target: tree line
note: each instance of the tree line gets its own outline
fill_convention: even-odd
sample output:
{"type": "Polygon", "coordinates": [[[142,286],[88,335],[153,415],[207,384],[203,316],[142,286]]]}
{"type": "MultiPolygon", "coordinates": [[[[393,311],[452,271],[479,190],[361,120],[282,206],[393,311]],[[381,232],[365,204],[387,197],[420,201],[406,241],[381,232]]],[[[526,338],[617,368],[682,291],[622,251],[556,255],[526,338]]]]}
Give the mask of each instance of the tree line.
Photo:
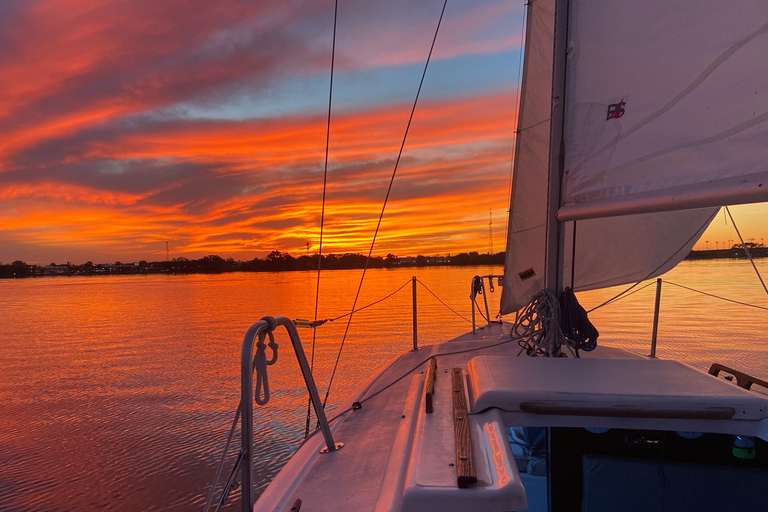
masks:
{"type": "MultiPolygon", "coordinates": [[[[255,272],[317,270],[319,261],[322,269],[361,269],[365,267],[367,255],[351,253],[322,255],[303,255],[295,257],[289,253],[274,250],[264,258],[256,258],[246,261],[240,261],[215,255],[210,255],[197,259],[179,257],[166,261],[149,262],[145,260],[129,263],[122,262],[95,264],[90,261],[80,265],[52,263],[46,266],[31,264],[18,260],[8,264],[0,264],[0,278],[15,278],[60,275],[101,275],[124,274],[148,274],[155,273],[178,274],[236,272],[255,272]]],[[[505,253],[483,254],[476,252],[470,252],[447,256],[431,256],[399,257],[390,253],[384,257],[372,255],[367,268],[390,268],[447,265],[455,265],[459,266],[496,264],[503,265],[505,253]]]]}

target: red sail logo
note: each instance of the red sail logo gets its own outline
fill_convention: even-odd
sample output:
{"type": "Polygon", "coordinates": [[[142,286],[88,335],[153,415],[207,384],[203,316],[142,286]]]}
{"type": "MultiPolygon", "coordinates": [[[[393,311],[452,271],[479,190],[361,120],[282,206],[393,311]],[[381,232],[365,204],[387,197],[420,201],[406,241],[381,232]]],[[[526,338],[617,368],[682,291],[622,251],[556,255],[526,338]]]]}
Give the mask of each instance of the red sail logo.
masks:
{"type": "Polygon", "coordinates": [[[621,118],[625,112],[624,107],[626,103],[625,103],[623,99],[619,102],[614,104],[610,104],[608,107],[607,116],[607,120],[616,119],[621,118]]]}

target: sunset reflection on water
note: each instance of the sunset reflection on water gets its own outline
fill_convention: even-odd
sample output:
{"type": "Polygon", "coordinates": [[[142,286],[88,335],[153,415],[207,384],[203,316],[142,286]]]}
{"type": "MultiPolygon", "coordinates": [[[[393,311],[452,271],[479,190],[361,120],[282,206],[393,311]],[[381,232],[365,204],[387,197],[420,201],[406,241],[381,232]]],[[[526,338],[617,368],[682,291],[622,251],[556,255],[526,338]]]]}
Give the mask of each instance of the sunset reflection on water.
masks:
{"type": "MultiPolygon", "coordinates": [[[[201,510],[239,398],[239,360],[242,337],[249,326],[266,314],[312,319],[314,308],[315,273],[306,272],[208,275],[44,278],[0,281],[0,362],[0,510],[201,510]]],[[[415,276],[462,315],[469,317],[470,278],[476,274],[500,273],[501,268],[433,268],[370,270],[358,306],[366,305],[409,283],[391,298],[354,316],[328,404],[332,408],[384,363],[411,347],[411,276],[415,276]]],[[[658,356],[681,359],[705,370],[713,361],[734,366],[763,378],[768,376],[765,329],[767,312],[718,301],[668,285],[663,287],[658,356]]],[[[306,410],[306,391],[287,336],[278,332],[279,360],[269,371],[271,403],[256,410],[255,480],[266,482],[288,458],[303,436],[306,410]]],[[[663,279],[761,306],[768,302],[748,263],[742,261],[684,262],[663,279]]],[[[655,288],[651,286],[627,299],[594,312],[591,317],[601,332],[600,343],[617,344],[648,354],[655,288]]],[[[469,331],[470,324],[452,313],[419,286],[419,343],[424,346],[469,331]]],[[[357,270],[326,272],[322,279],[319,318],[334,318],[350,309],[361,271],[357,270]]],[[[346,318],[328,323],[317,330],[315,376],[323,396],[346,323],[346,318]]],[[[579,294],[587,310],[618,292],[614,289],[579,294]]],[[[312,331],[301,329],[305,351],[311,353],[312,331]]],[[[229,509],[239,508],[236,495],[229,509]]],[[[496,306],[500,289],[491,298],[496,306]]]]}

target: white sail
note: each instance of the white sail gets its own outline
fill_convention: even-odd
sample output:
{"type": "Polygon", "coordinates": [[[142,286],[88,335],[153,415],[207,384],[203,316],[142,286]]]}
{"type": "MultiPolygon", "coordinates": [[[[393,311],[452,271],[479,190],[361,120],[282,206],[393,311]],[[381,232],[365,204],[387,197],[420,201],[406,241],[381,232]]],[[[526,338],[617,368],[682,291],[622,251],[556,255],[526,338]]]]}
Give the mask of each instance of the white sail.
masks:
{"type": "Polygon", "coordinates": [[[632,0],[570,3],[565,115],[565,169],[563,203],[557,219],[564,220],[650,211],[658,211],[768,201],[768,166],[764,157],[768,128],[768,3],[764,0],[740,0],[724,3],[713,0],[678,0],[674,2],[639,2],[632,0]]]}
{"type": "MultiPolygon", "coordinates": [[[[526,55],[522,87],[506,253],[504,285],[501,302],[501,314],[508,314],[525,306],[533,294],[544,287],[545,235],[549,157],[554,11],[554,0],[537,0],[529,4],[526,55]]],[[[716,209],[634,215],[617,218],[593,219],[577,221],[574,287],[577,291],[620,285],[654,277],[672,268],[687,255],[716,213],[716,209]]],[[[572,238],[572,222],[564,225],[566,235],[564,270],[565,285],[571,284],[572,238]]]]}
{"type": "Polygon", "coordinates": [[[505,268],[505,280],[502,293],[501,312],[505,314],[517,310],[527,304],[531,296],[543,287],[546,220],[546,204],[550,133],[554,7],[554,0],[536,0],[529,2],[524,62],[513,174],[513,186],[508,227],[505,268]]]}

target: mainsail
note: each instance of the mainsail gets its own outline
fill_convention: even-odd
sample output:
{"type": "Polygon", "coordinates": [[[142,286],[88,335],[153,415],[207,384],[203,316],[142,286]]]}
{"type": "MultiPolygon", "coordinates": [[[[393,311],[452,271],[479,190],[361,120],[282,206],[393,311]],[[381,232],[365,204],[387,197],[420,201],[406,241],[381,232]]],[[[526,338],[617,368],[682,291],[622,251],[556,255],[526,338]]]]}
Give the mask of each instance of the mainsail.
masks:
{"type": "MultiPolygon", "coordinates": [[[[513,177],[513,189],[510,205],[504,281],[501,303],[501,314],[511,313],[526,305],[532,294],[544,288],[544,273],[549,157],[554,31],[554,0],[536,0],[529,3],[523,76],[513,177]]],[[[620,285],[654,277],[668,271],[687,255],[716,213],[716,208],[582,220],[577,222],[575,252],[572,239],[573,229],[572,222],[564,225],[566,256],[564,260],[564,279],[567,285],[572,280],[577,291],[620,285]],[[571,261],[575,261],[575,272],[571,272],[571,261]]],[[[584,139],[591,140],[592,135],[578,131],[568,119],[565,125],[571,136],[566,138],[566,144],[575,148],[584,139]]]]}
{"type": "Polygon", "coordinates": [[[565,170],[562,207],[558,213],[559,220],[768,201],[768,165],[765,160],[765,146],[768,136],[768,3],[764,0],[742,0],[726,3],[710,0],[685,0],[651,3],[628,0],[615,0],[600,2],[569,2],[565,116],[565,170]]]}

